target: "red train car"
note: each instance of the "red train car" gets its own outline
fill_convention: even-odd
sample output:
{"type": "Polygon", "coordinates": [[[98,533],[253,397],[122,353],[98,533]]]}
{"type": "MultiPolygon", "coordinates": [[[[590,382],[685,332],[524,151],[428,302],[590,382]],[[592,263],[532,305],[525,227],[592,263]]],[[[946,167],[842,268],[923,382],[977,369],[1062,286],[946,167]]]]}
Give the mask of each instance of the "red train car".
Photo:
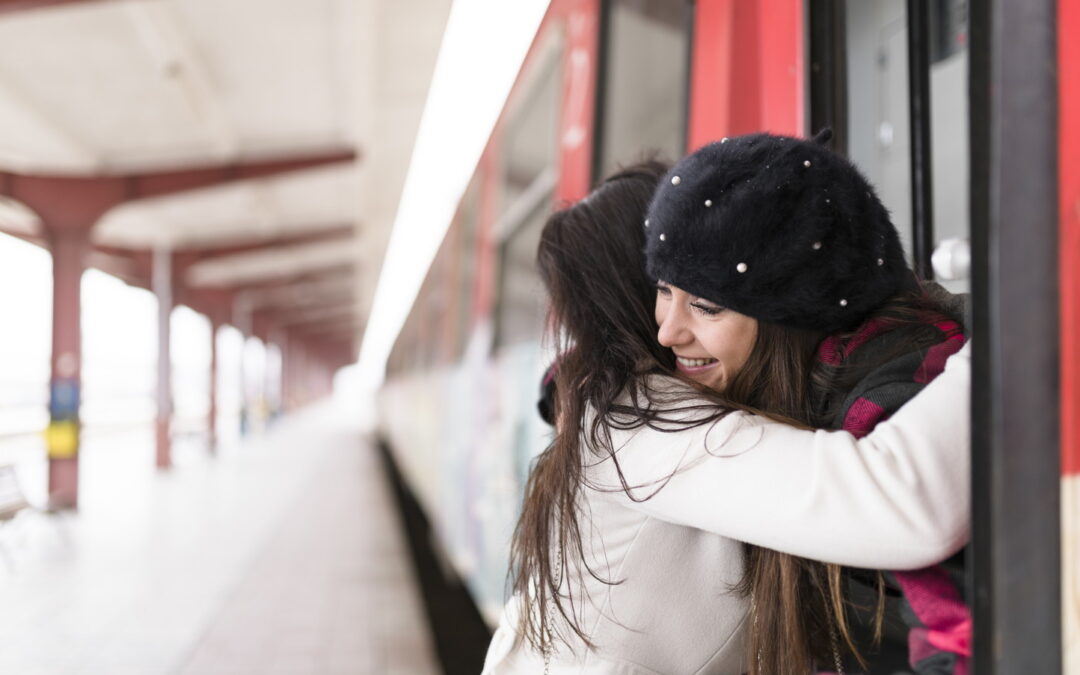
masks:
{"type": "Polygon", "coordinates": [[[979,674],[1080,672],[1080,353],[1080,46],[1064,37],[1080,30],[1080,6],[1061,0],[860,0],[553,0],[389,361],[380,407],[380,428],[438,535],[441,546],[486,616],[493,621],[504,600],[507,547],[529,462],[545,445],[549,433],[534,412],[539,375],[552,356],[543,342],[544,298],[533,263],[539,232],[549,211],[579,199],[607,172],[650,153],[673,159],[715,138],[761,130],[802,136],[831,125],[839,147],[872,179],[893,215],[914,266],[929,278],[935,275],[955,292],[970,293],[975,351],[973,385],[973,539],[966,556],[975,622],[974,664],[979,674]]]}

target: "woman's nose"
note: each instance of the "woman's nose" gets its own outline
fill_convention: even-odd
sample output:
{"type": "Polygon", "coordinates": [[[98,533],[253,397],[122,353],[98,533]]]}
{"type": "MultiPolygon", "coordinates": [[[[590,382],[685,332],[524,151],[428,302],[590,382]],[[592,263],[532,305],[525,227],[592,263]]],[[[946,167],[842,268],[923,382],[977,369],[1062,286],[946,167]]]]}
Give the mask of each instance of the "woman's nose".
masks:
{"type": "Polygon", "coordinates": [[[675,303],[669,303],[667,310],[659,325],[657,339],[662,346],[673,347],[686,343],[689,335],[688,329],[686,329],[684,312],[680,311],[675,303]]]}

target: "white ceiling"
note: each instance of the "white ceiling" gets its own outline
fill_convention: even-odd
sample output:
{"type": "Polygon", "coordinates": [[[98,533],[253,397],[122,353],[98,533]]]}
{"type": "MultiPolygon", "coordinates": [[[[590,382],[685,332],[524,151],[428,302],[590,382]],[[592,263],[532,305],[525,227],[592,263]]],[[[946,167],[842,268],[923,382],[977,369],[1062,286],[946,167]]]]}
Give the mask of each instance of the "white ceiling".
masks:
{"type": "Polygon", "coordinates": [[[4,14],[0,19],[0,118],[5,132],[0,137],[0,165],[23,172],[90,174],[179,167],[215,159],[226,161],[353,145],[356,141],[354,101],[356,72],[354,11],[358,0],[122,0],[63,5],[58,7],[4,14]]]}
{"type": "Polygon", "coordinates": [[[120,206],[106,214],[92,233],[95,242],[127,248],[151,248],[162,246],[175,249],[212,248],[294,235],[314,230],[357,223],[362,210],[358,173],[353,165],[310,169],[290,174],[223,185],[187,193],[133,202],[120,206]]]}
{"type": "MultiPolygon", "coordinates": [[[[395,213],[451,0],[103,0],[0,13],[0,172],[91,176],[155,171],[356,149],[359,161],[124,204],[105,215],[91,234],[95,243],[108,247],[206,249],[278,239],[353,224],[358,234],[352,243],[311,243],[215,258],[190,269],[189,282],[199,285],[242,285],[354,262],[358,324],[365,317],[395,213]]],[[[40,231],[36,216],[11,200],[0,198],[0,230],[31,237],[40,231]]]]}

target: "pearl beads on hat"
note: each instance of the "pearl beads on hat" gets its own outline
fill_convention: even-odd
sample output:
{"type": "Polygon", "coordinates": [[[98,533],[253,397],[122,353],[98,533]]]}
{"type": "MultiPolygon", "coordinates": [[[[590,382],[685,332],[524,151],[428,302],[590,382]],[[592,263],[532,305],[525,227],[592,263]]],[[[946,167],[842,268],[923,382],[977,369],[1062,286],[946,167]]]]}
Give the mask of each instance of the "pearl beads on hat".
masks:
{"type": "Polygon", "coordinates": [[[662,232],[659,236],[660,241],[665,241],[666,239],[666,235],[663,233],[662,232]]]}
{"type": "Polygon", "coordinates": [[[649,219],[645,219],[644,224],[645,227],[649,227],[649,219]]]}
{"type": "Polygon", "coordinates": [[[811,161],[809,160],[805,160],[803,163],[804,167],[805,167],[809,168],[811,165],[811,161]]]}
{"type": "Polygon", "coordinates": [[[848,305],[848,301],[845,299],[841,299],[839,303],[841,307],[845,307],[848,305]]]}
{"type": "Polygon", "coordinates": [[[815,250],[819,250],[823,247],[821,246],[823,245],[821,241],[815,241],[812,245],[812,249],[815,250]]]}
{"type": "Polygon", "coordinates": [[[711,207],[713,203],[711,199],[706,199],[704,203],[705,208],[711,207]]]}
{"type": "Polygon", "coordinates": [[[748,267],[746,263],[745,262],[741,262],[737,264],[736,268],[737,272],[741,273],[745,273],[747,271],[748,267]]]}
{"type": "Polygon", "coordinates": [[[883,266],[885,261],[881,258],[878,258],[877,261],[877,265],[879,266],[883,266]]]}
{"type": "Polygon", "coordinates": [[[680,184],[681,183],[681,179],[680,177],[676,175],[671,178],[671,184],[676,186],[680,184]]]}

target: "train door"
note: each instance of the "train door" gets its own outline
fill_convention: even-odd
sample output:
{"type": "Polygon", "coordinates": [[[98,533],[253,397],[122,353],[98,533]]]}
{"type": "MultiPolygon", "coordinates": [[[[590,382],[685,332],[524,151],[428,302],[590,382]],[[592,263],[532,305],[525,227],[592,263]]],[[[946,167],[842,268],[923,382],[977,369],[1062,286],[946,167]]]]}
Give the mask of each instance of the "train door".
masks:
{"type": "Polygon", "coordinates": [[[1001,673],[1062,673],[1061,607],[1060,438],[1057,245],[1058,241],[1055,2],[1006,0],[970,4],[964,0],[811,0],[807,5],[809,131],[832,125],[839,145],[875,182],[900,231],[912,265],[926,278],[936,279],[955,293],[970,293],[970,331],[974,338],[972,507],[974,535],[966,557],[969,599],[974,617],[973,665],[978,675],[1001,673]]]}

